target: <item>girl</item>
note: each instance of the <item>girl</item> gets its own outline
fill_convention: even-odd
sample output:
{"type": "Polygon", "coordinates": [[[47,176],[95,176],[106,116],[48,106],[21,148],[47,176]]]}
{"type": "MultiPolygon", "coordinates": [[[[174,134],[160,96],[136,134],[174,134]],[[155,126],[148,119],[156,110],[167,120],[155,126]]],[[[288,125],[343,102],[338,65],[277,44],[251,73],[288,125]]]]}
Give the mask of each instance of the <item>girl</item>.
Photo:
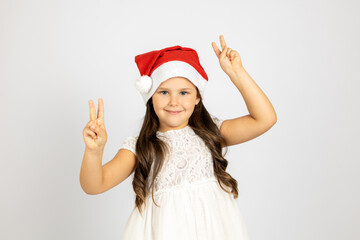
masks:
{"type": "Polygon", "coordinates": [[[249,240],[249,237],[241,213],[235,200],[238,196],[237,182],[226,170],[228,162],[222,153],[222,148],[244,142],[259,136],[271,128],[276,123],[276,114],[269,100],[244,69],[237,51],[227,47],[222,34],[220,40],[222,52],[213,41],[212,46],[222,68],[243,96],[250,114],[233,119],[222,120],[209,114],[202,102],[203,93],[209,78],[201,66],[196,51],[190,48],[175,46],[145,53],[136,56],[135,61],[142,76],[135,81],[136,88],[140,93],[146,105],[146,111],[143,124],[138,136],[130,136],[125,139],[116,156],[102,167],[101,160],[107,136],[104,124],[104,108],[102,99],[99,99],[98,115],[96,115],[94,104],[90,99],[90,119],[83,132],[86,147],[80,175],[80,182],[84,191],[89,194],[97,194],[107,191],[122,182],[134,172],[133,187],[136,195],[134,207],[123,232],[122,239],[172,240],[183,239],[249,240]]]}

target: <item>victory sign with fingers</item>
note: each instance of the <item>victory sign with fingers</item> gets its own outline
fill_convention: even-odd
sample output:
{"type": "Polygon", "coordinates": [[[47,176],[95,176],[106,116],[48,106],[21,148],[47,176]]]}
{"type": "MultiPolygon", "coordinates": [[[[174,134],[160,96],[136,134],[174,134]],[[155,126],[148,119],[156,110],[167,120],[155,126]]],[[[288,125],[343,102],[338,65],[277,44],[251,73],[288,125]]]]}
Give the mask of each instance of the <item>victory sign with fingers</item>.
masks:
{"type": "Polygon", "coordinates": [[[212,41],[212,46],[217,57],[218,57],[220,65],[223,70],[228,76],[232,76],[243,68],[239,53],[237,51],[227,47],[223,35],[220,35],[220,42],[222,50],[221,52],[214,41],[213,43],[212,41]]]}
{"type": "Polygon", "coordinates": [[[104,148],[107,141],[107,135],[104,122],[104,107],[103,100],[99,97],[98,104],[98,112],[96,116],[96,111],[94,103],[92,100],[89,100],[90,116],[90,120],[86,125],[83,131],[83,137],[87,148],[92,151],[102,151],[104,148]]]}

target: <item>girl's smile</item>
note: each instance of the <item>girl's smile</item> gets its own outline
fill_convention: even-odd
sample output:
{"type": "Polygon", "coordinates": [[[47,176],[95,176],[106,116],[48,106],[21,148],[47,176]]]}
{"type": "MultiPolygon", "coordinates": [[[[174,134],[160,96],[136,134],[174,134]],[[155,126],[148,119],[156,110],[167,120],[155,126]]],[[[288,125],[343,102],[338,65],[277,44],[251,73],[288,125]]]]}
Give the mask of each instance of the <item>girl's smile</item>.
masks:
{"type": "Polygon", "coordinates": [[[169,113],[175,115],[182,112],[183,111],[171,111],[165,110],[169,113]]]}

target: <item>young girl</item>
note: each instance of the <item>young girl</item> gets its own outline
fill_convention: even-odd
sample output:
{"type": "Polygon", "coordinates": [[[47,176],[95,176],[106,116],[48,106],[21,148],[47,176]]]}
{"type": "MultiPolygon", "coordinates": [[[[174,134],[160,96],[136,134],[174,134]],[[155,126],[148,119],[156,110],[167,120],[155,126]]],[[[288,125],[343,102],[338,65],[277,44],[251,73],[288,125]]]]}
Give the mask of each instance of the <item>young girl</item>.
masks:
{"type": "MultiPolygon", "coordinates": [[[[116,156],[102,167],[101,160],[107,136],[104,124],[104,113],[103,100],[99,99],[98,114],[96,118],[94,103],[90,101],[90,119],[83,132],[86,147],[80,175],[81,186],[87,194],[97,194],[107,191],[122,182],[134,172],[133,187],[136,195],[135,206],[128,220],[122,235],[122,239],[171,240],[210,239],[223,240],[248,240],[249,238],[244,222],[236,201],[238,196],[237,181],[226,170],[228,162],[222,153],[222,148],[244,142],[259,136],[271,128],[276,123],[276,114],[269,100],[244,69],[238,53],[227,46],[222,35],[220,35],[221,52],[213,41],[212,46],[222,68],[243,96],[250,114],[233,119],[222,120],[209,114],[202,102],[203,93],[208,80],[207,75],[201,65],[196,51],[190,48],[175,46],[136,55],[135,60],[141,75],[135,82],[136,89],[140,92],[146,106],[146,111],[143,124],[138,136],[130,136],[125,139],[116,156]]],[[[236,110],[236,103],[231,106],[236,110]]]]}

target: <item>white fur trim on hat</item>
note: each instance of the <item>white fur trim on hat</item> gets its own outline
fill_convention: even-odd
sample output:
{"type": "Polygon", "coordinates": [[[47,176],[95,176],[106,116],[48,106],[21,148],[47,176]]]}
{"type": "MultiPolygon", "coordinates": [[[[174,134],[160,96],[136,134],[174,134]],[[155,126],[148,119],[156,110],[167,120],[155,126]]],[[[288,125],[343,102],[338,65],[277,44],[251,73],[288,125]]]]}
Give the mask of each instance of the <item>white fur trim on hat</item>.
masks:
{"type": "MultiPolygon", "coordinates": [[[[175,60],[176,61],[171,61],[164,63],[158,67],[152,72],[151,76],[152,82],[151,89],[147,92],[140,93],[142,95],[145,105],[151,97],[162,82],[167,80],[173,77],[184,77],[190,80],[199,90],[202,97],[207,83],[207,80],[203,78],[199,72],[191,65],[183,61],[179,61],[175,60]]],[[[144,83],[139,85],[145,85],[144,83]]],[[[144,89],[148,89],[146,88],[144,87],[144,89]]]]}

